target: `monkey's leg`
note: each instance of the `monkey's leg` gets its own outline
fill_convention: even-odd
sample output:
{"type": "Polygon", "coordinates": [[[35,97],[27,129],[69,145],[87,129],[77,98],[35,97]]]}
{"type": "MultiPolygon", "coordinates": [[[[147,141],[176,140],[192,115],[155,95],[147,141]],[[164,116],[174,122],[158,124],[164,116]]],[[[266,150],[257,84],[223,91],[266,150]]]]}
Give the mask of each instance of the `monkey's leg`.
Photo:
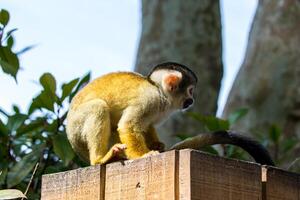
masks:
{"type": "Polygon", "coordinates": [[[100,99],[96,99],[83,104],[78,108],[78,112],[85,114],[85,120],[82,126],[82,136],[86,139],[87,145],[89,152],[89,156],[90,164],[93,165],[100,163],[103,163],[101,159],[105,157],[105,161],[111,159],[106,155],[108,151],[109,144],[109,140],[111,135],[111,127],[110,120],[109,109],[105,101],[100,99]]]}
{"type": "Polygon", "coordinates": [[[156,131],[154,127],[152,126],[154,125],[151,125],[148,130],[146,134],[145,135],[146,140],[148,148],[150,148],[152,150],[158,150],[159,152],[163,152],[165,148],[165,147],[164,143],[160,142],[156,131]]]}

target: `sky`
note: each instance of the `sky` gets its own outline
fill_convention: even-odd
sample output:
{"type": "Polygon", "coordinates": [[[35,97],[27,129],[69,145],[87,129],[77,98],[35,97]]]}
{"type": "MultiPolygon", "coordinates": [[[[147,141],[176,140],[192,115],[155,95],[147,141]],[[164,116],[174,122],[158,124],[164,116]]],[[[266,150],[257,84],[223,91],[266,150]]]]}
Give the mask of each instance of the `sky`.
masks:
{"type": "MultiPolygon", "coordinates": [[[[9,76],[0,74],[0,107],[7,111],[11,110],[12,103],[18,104],[25,113],[31,100],[41,89],[38,83],[39,77],[45,72],[50,72],[55,76],[59,85],[77,77],[81,77],[91,70],[93,79],[108,72],[117,71],[131,71],[134,67],[141,30],[141,2],[137,0],[91,0],[87,1],[71,0],[42,0],[28,0],[24,1],[16,0],[0,0],[0,9],[6,9],[10,12],[11,18],[8,29],[19,28],[15,35],[15,50],[19,50],[28,45],[36,45],[36,47],[21,56],[21,70],[18,75],[18,84],[9,76]]],[[[247,45],[248,35],[257,4],[257,0],[245,0],[241,1],[231,0],[221,0],[222,28],[223,34],[223,52],[224,74],[219,100],[218,116],[220,115],[237,72],[243,60],[247,45]]]]}

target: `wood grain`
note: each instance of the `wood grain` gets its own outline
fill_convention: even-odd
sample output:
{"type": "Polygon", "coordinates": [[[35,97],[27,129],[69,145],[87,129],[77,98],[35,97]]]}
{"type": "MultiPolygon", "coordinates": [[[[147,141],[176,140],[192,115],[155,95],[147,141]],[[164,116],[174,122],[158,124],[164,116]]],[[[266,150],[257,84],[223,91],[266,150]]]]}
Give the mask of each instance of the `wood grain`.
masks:
{"type": "Polygon", "coordinates": [[[277,168],[271,167],[266,167],[267,174],[266,179],[266,199],[269,200],[300,200],[300,174],[293,173],[282,170],[277,168]]]}
{"type": "Polygon", "coordinates": [[[44,200],[100,200],[104,200],[103,195],[100,191],[101,191],[101,187],[100,187],[104,180],[100,178],[101,170],[99,165],[97,166],[88,167],[59,173],[51,174],[47,175],[43,175],[42,180],[42,192],[41,199],[44,200]]]}
{"type": "Polygon", "coordinates": [[[188,149],[180,151],[179,170],[179,192],[180,200],[207,200],[205,199],[214,200],[218,200],[222,199],[227,200],[256,200],[261,199],[261,170],[260,165],[252,163],[229,159],[221,158],[223,157],[214,156],[197,151],[188,149]]]}
{"type": "Polygon", "coordinates": [[[105,199],[110,200],[133,200],[137,199],[154,200],[176,200],[176,160],[178,160],[177,156],[178,152],[174,151],[170,151],[156,156],[152,156],[147,158],[128,161],[125,161],[123,164],[119,162],[106,165],[106,174],[105,195],[105,199]]]}
{"type": "Polygon", "coordinates": [[[137,200],[247,200],[300,200],[300,174],[291,173],[283,170],[272,167],[266,167],[253,163],[230,159],[223,158],[194,150],[186,149],[187,150],[165,152],[158,155],[140,159],[113,163],[101,166],[95,166],[68,171],[54,174],[44,175],[42,178],[42,200],[137,200]]]}

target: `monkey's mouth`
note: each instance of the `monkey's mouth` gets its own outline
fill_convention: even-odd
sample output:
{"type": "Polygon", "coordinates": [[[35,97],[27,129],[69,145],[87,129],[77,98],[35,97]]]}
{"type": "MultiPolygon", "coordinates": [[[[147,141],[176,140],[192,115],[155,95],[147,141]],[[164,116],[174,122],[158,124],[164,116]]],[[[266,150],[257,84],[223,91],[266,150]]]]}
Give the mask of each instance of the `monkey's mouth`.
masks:
{"type": "Polygon", "coordinates": [[[193,99],[189,98],[185,100],[183,104],[183,109],[186,109],[190,107],[193,103],[194,102],[193,99]]]}

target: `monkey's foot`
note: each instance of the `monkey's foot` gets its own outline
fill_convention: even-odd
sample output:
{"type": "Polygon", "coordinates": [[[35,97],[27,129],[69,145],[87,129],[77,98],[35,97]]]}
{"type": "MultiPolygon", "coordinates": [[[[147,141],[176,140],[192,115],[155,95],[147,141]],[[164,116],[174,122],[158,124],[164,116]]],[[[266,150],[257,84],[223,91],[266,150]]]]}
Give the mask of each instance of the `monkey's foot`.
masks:
{"type": "Polygon", "coordinates": [[[116,156],[121,154],[125,152],[123,151],[125,151],[127,147],[126,144],[115,144],[112,148],[113,155],[116,156]]]}
{"type": "Polygon", "coordinates": [[[154,150],[151,151],[147,153],[142,156],[143,158],[146,157],[153,156],[154,155],[158,155],[159,153],[159,151],[152,151],[154,150]]]}
{"type": "Polygon", "coordinates": [[[120,143],[113,145],[111,148],[104,157],[97,157],[97,159],[92,161],[91,162],[92,165],[99,164],[105,164],[111,162],[120,160],[124,160],[125,156],[125,149],[127,148],[125,144],[121,144],[120,143]]]}

